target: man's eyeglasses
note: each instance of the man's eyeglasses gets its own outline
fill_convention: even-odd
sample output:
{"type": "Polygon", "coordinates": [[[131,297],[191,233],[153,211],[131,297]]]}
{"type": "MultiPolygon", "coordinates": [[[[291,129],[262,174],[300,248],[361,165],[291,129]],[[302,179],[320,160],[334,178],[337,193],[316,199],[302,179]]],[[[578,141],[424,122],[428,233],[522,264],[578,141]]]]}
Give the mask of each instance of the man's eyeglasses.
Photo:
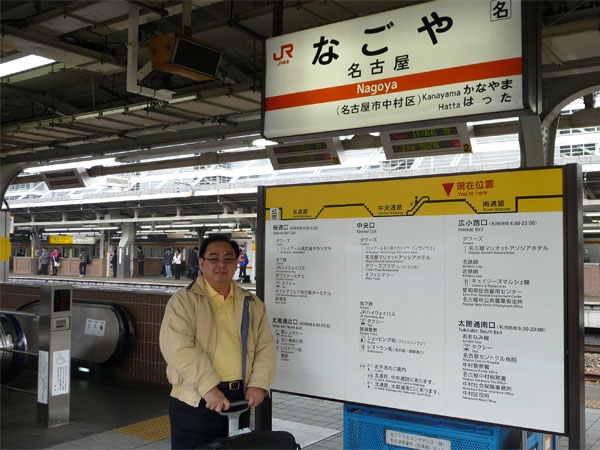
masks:
{"type": "Polygon", "coordinates": [[[237,258],[232,257],[228,257],[222,258],[210,257],[212,258],[202,258],[202,259],[211,264],[217,264],[221,261],[222,261],[226,264],[231,264],[235,262],[237,258]]]}

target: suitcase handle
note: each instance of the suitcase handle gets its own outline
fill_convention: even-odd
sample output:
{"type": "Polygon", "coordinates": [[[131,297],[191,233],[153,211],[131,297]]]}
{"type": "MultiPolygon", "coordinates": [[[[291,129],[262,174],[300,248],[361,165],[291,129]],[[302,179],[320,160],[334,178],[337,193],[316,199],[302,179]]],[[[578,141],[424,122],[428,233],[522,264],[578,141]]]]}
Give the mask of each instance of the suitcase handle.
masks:
{"type": "Polygon", "coordinates": [[[235,401],[230,403],[230,407],[227,411],[223,411],[217,412],[221,415],[226,416],[230,418],[236,419],[240,417],[242,413],[243,413],[249,409],[248,402],[247,400],[241,400],[235,401]]]}
{"type": "Polygon", "coordinates": [[[228,435],[231,436],[237,431],[239,430],[239,419],[241,415],[249,409],[248,400],[239,400],[241,401],[230,402],[230,408],[226,411],[218,411],[218,415],[219,414],[228,418],[228,435]]]}

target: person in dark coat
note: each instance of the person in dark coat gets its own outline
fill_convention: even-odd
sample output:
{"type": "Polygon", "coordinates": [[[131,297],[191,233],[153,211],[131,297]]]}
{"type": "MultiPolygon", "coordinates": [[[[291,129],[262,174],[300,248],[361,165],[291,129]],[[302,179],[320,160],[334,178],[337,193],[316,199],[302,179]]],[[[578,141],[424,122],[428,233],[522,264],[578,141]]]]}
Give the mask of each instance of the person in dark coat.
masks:
{"type": "Polygon", "coordinates": [[[163,257],[163,262],[165,269],[166,277],[169,278],[173,278],[172,269],[173,259],[173,255],[170,248],[168,248],[165,253],[163,257]]]}
{"type": "Polygon", "coordinates": [[[111,258],[111,262],[113,273],[113,277],[116,278],[117,276],[118,256],[118,251],[116,248],[111,258]]]}
{"type": "Polygon", "coordinates": [[[40,274],[43,275],[47,275],[48,273],[48,268],[50,260],[50,253],[47,249],[47,248],[43,247],[42,252],[39,258],[40,260],[40,274]]]}
{"type": "Polygon", "coordinates": [[[144,265],[145,255],[141,246],[137,246],[138,252],[137,251],[138,268],[138,275],[140,276],[144,276],[144,265]]]}
{"type": "Polygon", "coordinates": [[[188,259],[187,264],[189,268],[188,274],[190,279],[194,279],[198,276],[199,272],[198,247],[194,247],[190,253],[188,259]]]}

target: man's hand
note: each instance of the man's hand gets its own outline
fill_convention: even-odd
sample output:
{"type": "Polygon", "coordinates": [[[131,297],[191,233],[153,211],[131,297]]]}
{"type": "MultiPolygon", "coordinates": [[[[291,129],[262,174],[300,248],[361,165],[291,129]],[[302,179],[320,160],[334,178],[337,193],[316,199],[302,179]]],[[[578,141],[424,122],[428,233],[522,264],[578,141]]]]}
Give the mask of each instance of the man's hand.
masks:
{"type": "Polygon", "coordinates": [[[230,402],[225,396],[222,391],[219,390],[217,386],[215,386],[209,391],[205,394],[204,399],[206,403],[206,408],[218,412],[223,411],[227,411],[230,406],[230,402]]]}
{"type": "Polygon", "coordinates": [[[246,394],[246,400],[248,400],[248,405],[251,407],[260,405],[264,399],[264,398],[267,393],[264,389],[257,387],[248,387],[246,394]]]}

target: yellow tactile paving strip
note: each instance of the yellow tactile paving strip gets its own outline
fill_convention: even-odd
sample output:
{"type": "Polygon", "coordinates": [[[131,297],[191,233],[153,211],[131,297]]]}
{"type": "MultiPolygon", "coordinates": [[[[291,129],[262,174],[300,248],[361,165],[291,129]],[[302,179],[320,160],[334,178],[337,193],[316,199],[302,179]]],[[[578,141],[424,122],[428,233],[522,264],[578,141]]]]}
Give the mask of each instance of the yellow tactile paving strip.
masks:
{"type": "Polygon", "coordinates": [[[600,409],[600,401],[585,400],[585,407],[589,408],[600,409]]]}
{"type": "Polygon", "coordinates": [[[151,419],[134,424],[119,428],[114,429],[114,431],[153,441],[157,441],[171,437],[170,430],[170,423],[168,414],[155,418],[151,419]]]}

